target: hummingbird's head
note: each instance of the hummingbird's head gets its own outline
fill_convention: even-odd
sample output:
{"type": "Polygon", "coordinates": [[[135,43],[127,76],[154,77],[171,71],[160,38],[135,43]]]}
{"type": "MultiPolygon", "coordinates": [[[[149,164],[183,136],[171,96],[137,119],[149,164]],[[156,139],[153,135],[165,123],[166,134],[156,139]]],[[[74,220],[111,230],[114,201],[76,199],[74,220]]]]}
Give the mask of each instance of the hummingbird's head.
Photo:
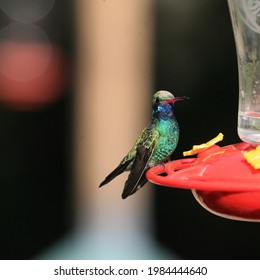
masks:
{"type": "Polygon", "coordinates": [[[171,93],[167,91],[161,90],[155,93],[153,97],[152,102],[153,107],[156,107],[160,105],[161,104],[166,104],[173,103],[180,100],[185,100],[189,98],[187,97],[176,97],[171,93]]]}

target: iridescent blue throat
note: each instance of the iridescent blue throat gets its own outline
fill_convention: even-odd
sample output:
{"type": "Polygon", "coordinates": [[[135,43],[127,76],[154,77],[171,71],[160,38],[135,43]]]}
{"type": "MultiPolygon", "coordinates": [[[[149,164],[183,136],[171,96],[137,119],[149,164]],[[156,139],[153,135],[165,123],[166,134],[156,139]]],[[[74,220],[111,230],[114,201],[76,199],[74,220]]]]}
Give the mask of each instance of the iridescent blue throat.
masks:
{"type": "Polygon", "coordinates": [[[170,119],[175,119],[175,117],[173,113],[173,103],[169,104],[160,104],[153,109],[153,118],[160,120],[161,119],[165,120],[170,119]]]}

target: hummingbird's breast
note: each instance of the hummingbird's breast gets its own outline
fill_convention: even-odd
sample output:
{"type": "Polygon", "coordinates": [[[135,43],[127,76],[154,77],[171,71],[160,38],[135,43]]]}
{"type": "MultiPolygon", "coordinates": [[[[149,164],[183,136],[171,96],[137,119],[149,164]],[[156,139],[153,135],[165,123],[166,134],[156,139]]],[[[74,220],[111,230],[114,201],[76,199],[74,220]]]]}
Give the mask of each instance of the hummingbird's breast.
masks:
{"type": "Polygon", "coordinates": [[[154,166],[163,162],[169,157],[176,148],[179,138],[179,127],[177,121],[174,119],[168,119],[166,120],[162,119],[157,122],[156,127],[156,128],[159,133],[159,139],[158,139],[154,149],[154,152],[152,156],[149,164],[150,166],[154,166]]]}
{"type": "Polygon", "coordinates": [[[177,121],[174,119],[165,119],[167,120],[162,119],[158,121],[157,125],[157,129],[161,137],[171,137],[172,133],[179,130],[179,127],[177,121]]]}

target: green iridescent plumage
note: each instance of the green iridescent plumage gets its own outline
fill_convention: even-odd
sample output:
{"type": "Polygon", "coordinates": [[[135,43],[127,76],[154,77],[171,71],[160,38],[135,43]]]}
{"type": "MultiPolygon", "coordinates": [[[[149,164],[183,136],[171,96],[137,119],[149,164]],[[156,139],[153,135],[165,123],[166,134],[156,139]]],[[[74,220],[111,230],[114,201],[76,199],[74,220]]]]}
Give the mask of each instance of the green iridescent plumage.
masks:
{"type": "Polygon", "coordinates": [[[125,183],[124,189],[122,194],[122,198],[125,198],[134,193],[146,183],[147,181],[145,174],[148,169],[156,165],[161,164],[169,160],[178,143],[179,135],[179,127],[174,115],[173,110],[174,102],[180,100],[186,99],[186,97],[174,97],[170,92],[164,91],[159,91],[154,94],[152,101],[152,117],[150,122],[146,128],[142,132],[130,151],[122,160],[116,169],[111,172],[100,185],[100,187],[106,184],[125,171],[130,171],[129,177],[125,183]]]}

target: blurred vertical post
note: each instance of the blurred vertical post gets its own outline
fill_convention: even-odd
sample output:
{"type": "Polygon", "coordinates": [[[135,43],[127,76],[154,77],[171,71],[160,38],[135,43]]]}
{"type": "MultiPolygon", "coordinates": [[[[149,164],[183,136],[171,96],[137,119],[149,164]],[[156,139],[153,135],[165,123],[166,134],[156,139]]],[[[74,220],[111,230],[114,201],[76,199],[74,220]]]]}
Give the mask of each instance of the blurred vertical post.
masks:
{"type": "Polygon", "coordinates": [[[75,114],[75,173],[77,189],[78,225],[86,239],[88,258],[147,258],[152,257],[150,244],[151,230],[150,211],[151,203],[151,193],[149,183],[133,196],[122,201],[121,195],[127,174],[122,175],[103,188],[98,189],[99,184],[110,171],[117,166],[122,158],[129,150],[143,128],[148,123],[152,89],[152,48],[153,38],[152,33],[153,25],[152,0],[139,1],[105,0],[76,0],[76,7],[78,30],[78,76],[75,114]]]}

